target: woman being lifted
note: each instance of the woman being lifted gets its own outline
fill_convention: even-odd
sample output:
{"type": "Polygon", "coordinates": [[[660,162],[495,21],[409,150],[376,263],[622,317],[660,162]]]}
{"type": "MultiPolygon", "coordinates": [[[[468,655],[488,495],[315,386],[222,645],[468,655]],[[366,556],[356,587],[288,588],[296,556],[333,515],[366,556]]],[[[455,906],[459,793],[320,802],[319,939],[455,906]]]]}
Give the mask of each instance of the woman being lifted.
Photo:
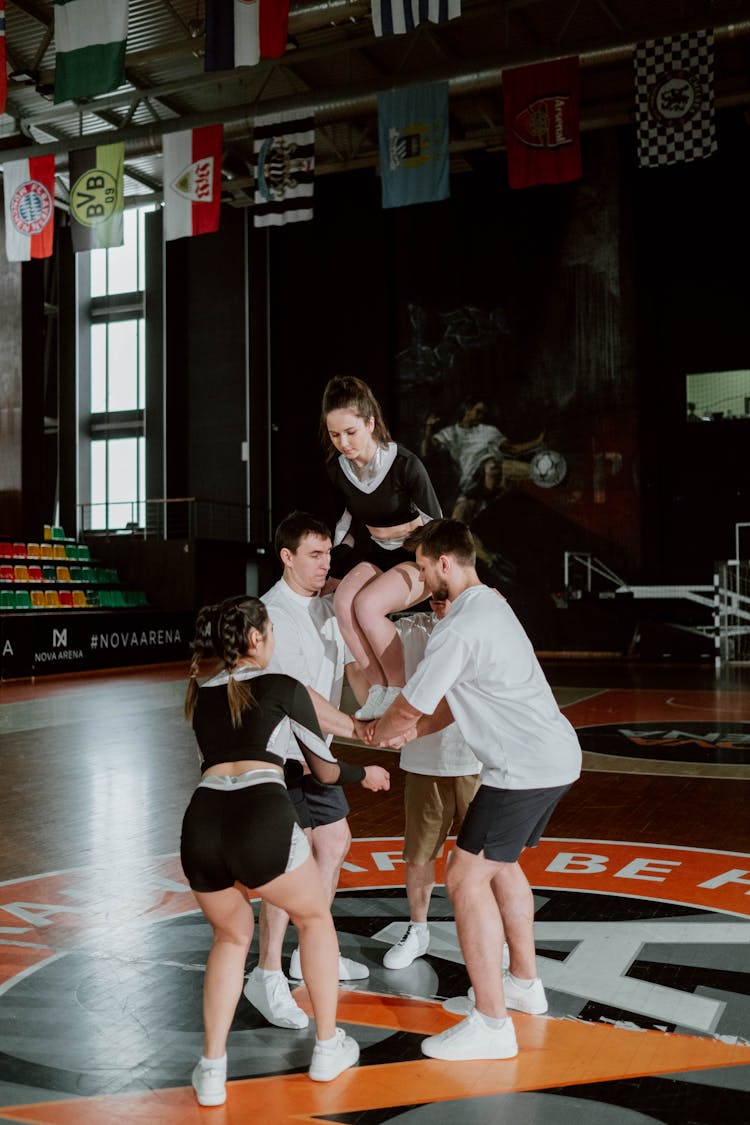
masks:
{"type": "Polygon", "coordinates": [[[345,510],[335,530],[333,573],[345,574],[334,592],[334,606],[339,625],[353,657],[371,685],[367,699],[356,715],[360,718],[376,717],[384,712],[405,683],[403,654],[395,626],[387,615],[410,608],[426,596],[413,555],[403,548],[404,540],[418,527],[441,514],[441,509],[424,465],[411,451],[391,440],[379,403],[366,383],[354,377],[337,377],[330,380],[324,392],[321,415],[321,436],[328,455],[327,470],[336,491],[345,501],[345,510]]]}

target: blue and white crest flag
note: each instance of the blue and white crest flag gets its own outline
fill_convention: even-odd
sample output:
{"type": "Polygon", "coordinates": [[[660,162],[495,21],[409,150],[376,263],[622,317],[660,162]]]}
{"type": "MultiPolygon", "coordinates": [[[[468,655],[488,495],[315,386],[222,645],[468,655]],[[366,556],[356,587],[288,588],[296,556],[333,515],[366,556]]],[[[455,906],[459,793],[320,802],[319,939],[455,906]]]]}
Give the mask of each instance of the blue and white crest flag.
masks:
{"type": "Polygon", "coordinates": [[[311,219],[313,215],[314,155],[315,135],[312,117],[301,118],[292,112],[256,119],[254,130],[255,185],[254,198],[254,223],[255,227],[277,225],[311,219]]]}
{"type": "Polygon", "coordinates": [[[423,21],[443,23],[461,16],[461,0],[372,0],[371,10],[374,33],[379,37],[406,33],[412,31],[423,21]]]}
{"type": "Polygon", "coordinates": [[[387,91],[378,94],[378,122],[381,166],[382,206],[388,208],[442,200],[449,197],[449,126],[448,115],[449,95],[447,82],[387,91]]]}
{"type": "Polygon", "coordinates": [[[635,52],[636,109],[638,162],[641,167],[656,167],[708,157],[716,151],[714,103],[714,67],[713,30],[707,29],[639,43],[635,52]]]}

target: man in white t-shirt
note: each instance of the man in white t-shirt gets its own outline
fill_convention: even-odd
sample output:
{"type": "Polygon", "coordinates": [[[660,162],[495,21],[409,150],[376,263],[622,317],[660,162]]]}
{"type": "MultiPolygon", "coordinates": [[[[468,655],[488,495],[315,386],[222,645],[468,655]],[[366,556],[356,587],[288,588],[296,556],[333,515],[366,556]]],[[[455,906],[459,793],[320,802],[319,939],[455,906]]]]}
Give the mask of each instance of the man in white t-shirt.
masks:
{"type": "Polygon", "coordinates": [[[377,744],[399,745],[403,739],[437,730],[454,719],[467,743],[482,764],[481,786],[472,802],[446,869],[446,887],[454,906],[459,941],[473,988],[475,1004],[467,1019],[422,1043],[424,1054],[445,1060],[514,1057],[518,1051],[514,1028],[506,1008],[539,1015],[548,1009],[542,981],[536,975],[533,894],[518,861],[523,848],[536,845],[558,800],[581,773],[581,749],[574,729],[561,713],[525,633],[507,602],[477,578],[473,540],[467,526],[455,520],[434,520],[408,539],[409,548],[415,548],[421,578],[432,596],[452,602],[448,616],[435,626],[422,662],[384,716],[370,727],[367,738],[377,744]],[[510,951],[510,969],[503,974],[499,954],[504,936],[510,951]]]}
{"type": "MultiPolygon", "coordinates": [[[[355,678],[358,672],[343,640],[333,610],[333,595],[321,596],[330,569],[331,543],[329,528],[315,516],[296,511],[279,523],[274,540],[276,552],[284,568],[282,578],[261,598],[268,610],[275,634],[275,651],[266,671],[288,674],[313,690],[332,705],[325,730],[344,736],[351,733],[351,723],[337,727],[345,670],[355,678]]],[[[352,839],[347,819],[349,806],[341,787],[317,783],[308,770],[292,734],[287,755],[286,782],[300,822],[309,835],[313,854],[333,901],[340,871],[352,839]]],[[[245,984],[245,996],[274,1026],[303,1029],[309,1025],[308,1017],[292,998],[281,964],[283,941],[289,920],[287,913],[266,903],[261,908],[259,932],[259,962],[245,984]]],[[[367,978],[369,971],[367,965],[339,956],[339,979],[349,981],[367,978]]],[[[290,959],[289,976],[301,980],[300,952],[295,948],[290,959]]]]}
{"type": "MultiPolygon", "coordinates": [[[[427,918],[431,896],[435,883],[435,862],[450,831],[458,832],[479,783],[480,764],[466,744],[455,722],[440,731],[406,743],[400,753],[400,767],[406,774],[404,790],[405,822],[403,858],[405,863],[405,883],[410,913],[409,925],[401,939],[385,953],[383,963],[387,969],[404,969],[428,950],[430,937],[427,918]]],[[[431,613],[413,613],[395,620],[396,628],[403,647],[406,676],[412,675],[422,659],[430,636],[435,626],[448,612],[450,602],[431,599],[431,613]]]]}

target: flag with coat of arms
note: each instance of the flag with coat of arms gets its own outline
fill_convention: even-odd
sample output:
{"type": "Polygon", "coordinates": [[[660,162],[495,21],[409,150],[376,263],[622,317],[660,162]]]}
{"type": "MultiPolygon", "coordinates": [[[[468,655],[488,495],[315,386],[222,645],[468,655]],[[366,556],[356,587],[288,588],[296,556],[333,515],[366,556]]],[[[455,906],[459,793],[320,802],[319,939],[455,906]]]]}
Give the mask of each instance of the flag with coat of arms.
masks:
{"type": "Polygon", "coordinates": [[[544,184],[564,183],[579,179],[582,173],[579,116],[579,61],[577,57],[568,57],[506,70],[502,74],[505,139],[506,143],[509,186],[514,189],[544,184]]]}
{"type": "Polygon", "coordinates": [[[164,240],[215,232],[220,221],[223,126],[219,124],[185,131],[165,134],[163,141],[164,171],[164,240]]]}
{"type": "Polygon", "coordinates": [[[54,154],[4,163],[3,180],[6,244],[6,255],[9,261],[27,261],[51,256],[53,248],[54,223],[55,161],[54,154]]]}
{"type": "Polygon", "coordinates": [[[254,129],[254,227],[275,226],[312,219],[313,210],[315,133],[313,117],[301,118],[292,111],[285,113],[256,118],[254,129]]]}
{"type": "Polygon", "coordinates": [[[638,162],[641,167],[657,167],[709,157],[717,150],[714,105],[714,36],[710,28],[638,43],[634,57],[636,96],[637,146],[638,162]]]}
{"type": "Polygon", "coordinates": [[[449,197],[449,91],[447,81],[386,91],[378,94],[378,121],[382,194],[382,207],[389,208],[442,200],[449,197]]]}
{"type": "Polygon", "coordinates": [[[458,18],[461,14],[461,0],[372,0],[371,10],[374,34],[379,37],[401,34],[413,31],[423,20],[438,24],[458,18]]]}

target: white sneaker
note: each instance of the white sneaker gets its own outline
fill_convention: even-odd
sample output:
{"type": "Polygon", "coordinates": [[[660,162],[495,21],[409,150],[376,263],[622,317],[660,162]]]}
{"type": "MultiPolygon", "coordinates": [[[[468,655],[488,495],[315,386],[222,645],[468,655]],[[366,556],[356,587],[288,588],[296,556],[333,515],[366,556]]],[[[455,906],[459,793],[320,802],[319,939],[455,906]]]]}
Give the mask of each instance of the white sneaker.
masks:
{"type": "Polygon", "coordinates": [[[505,1059],[514,1057],[519,1053],[512,1020],[508,1017],[501,1029],[488,1028],[477,1012],[473,1010],[464,1020],[443,1032],[423,1040],[421,1045],[422,1053],[429,1057],[451,1061],[477,1059],[505,1059]]]}
{"type": "Polygon", "coordinates": [[[366,702],[354,712],[354,717],[358,719],[367,720],[379,717],[383,712],[381,708],[382,697],[387,690],[386,686],[378,684],[370,686],[366,702]]]}
{"type": "MultiPolygon", "coordinates": [[[[340,981],[349,981],[365,979],[369,976],[369,968],[364,964],[339,955],[338,975],[340,981]]],[[[299,948],[295,948],[290,958],[289,971],[290,978],[297,980],[303,980],[299,948]]]]}
{"type": "Polygon", "coordinates": [[[508,970],[510,962],[509,948],[507,942],[504,942],[502,954],[501,959],[501,967],[503,971],[508,970]]]}
{"type": "Polygon", "coordinates": [[[309,1019],[307,1015],[298,1005],[291,995],[288,982],[283,973],[279,971],[269,976],[263,975],[257,968],[252,970],[244,987],[244,995],[270,1024],[284,1029],[303,1029],[308,1027],[309,1019]]]}
{"type": "Polygon", "coordinates": [[[543,984],[540,978],[535,978],[532,984],[525,988],[515,983],[509,971],[505,971],[503,975],[503,984],[507,1008],[535,1015],[543,1014],[548,1011],[548,1004],[543,984]]]}
{"type": "Polygon", "coordinates": [[[359,1047],[354,1039],[346,1035],[343,1029],[336,1028],[336,1044],[332,1047],[323,1047],[316,1043],[313,1051],[311,1063],[308,1073],[312,1080],[323,1082],[331,1081],[344,1071],[355,1064],[359,1058],[359,1047]]]}
{"type": "Polygon", "coordinates": [[[225,1064],[212,1067],[205,1067],[198,1063],[192,1073],[192,1083],[199,1105],[204,1106],[216,1106],[224,1104],[226,1100],[226,1068],[225,1064]]]}
{"type": "Polygon", "coordinates": [[[429,931],[426,927],[418,929],[410,924],[401,939],[384,954],[383,963],[386,968],[393,969],[401,969],[409,966],[417,958],[423,955],[429,947],[430,937],[429,931]]]}

